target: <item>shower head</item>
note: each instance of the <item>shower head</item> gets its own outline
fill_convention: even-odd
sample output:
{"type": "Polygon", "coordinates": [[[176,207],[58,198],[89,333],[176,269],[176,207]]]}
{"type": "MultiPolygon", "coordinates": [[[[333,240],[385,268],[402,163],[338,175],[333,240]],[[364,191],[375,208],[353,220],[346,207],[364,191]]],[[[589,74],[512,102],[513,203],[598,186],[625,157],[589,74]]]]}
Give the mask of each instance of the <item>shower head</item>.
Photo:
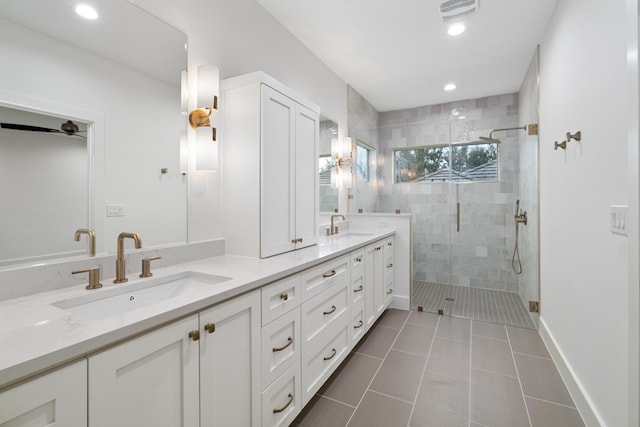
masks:
{"type": "Polygon", "coordinates": [[[493,133],[496,132],[514,130],[527,130],[527,126],[526,125],[522,127],[502,128],[498,129],[494,129],[490,132],[489,137],[484,137],[480,136],[479,139],[486,142],[497,143],[501,143],[501,140],[494,138],[493,137],[493,133]]]}
{"type": "Polygon", "coordinates": [[[489,137],[486,137],[480,136],[479,139],[486,142],[495,143],[501,143],[501,140],[489,137]]]}

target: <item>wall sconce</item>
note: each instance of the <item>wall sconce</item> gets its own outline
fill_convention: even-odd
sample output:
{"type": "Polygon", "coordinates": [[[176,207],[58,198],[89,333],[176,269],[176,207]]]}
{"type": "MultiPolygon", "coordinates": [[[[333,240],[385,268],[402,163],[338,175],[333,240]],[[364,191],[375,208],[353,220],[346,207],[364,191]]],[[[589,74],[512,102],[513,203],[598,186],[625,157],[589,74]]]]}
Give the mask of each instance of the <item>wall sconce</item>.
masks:
{"type": "Polygon", "coordinates": [[[197,105],[206,105],[206,107],[199,107],[189,113],[189,122],[191,126],[196,132],[196,170],[203,170],[216,171],[218,162],[218,148],[216,127],[217,121],[216,113],[218,106],[219,80],[219,71],[217,67],[209,65],[207,66],[199,66],[197,70],[197,94],[196,101],[197,105]],[[199,128],[211,129],[211,136],[199,128]]]}
{"type": "Polygon", "coordinates": [[[334,165],[331,171],[331,185],[335,188],[352,188],[352,167],[351,162],[352,158],[351,154],[352,150],[352,142],[350,137],[346,137],[342,141],[338,139],[332,139],[331,148],[334,165]]]}

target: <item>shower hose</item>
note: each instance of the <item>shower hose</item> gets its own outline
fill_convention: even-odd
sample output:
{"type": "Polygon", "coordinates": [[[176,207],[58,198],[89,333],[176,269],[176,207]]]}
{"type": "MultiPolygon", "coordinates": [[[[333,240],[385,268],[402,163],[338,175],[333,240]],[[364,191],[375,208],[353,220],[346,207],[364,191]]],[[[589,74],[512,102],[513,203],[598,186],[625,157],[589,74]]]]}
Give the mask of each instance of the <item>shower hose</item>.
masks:
{"type": "Polygon", "coordinates": [[[519,223],[516,219],[515,224],[515,242],[513,254],[512,259],[512,268],[516,274],[521,274],[523,270],[522,269],[522,265],[520,257],[518,244],[519,228],[519,223]]]}

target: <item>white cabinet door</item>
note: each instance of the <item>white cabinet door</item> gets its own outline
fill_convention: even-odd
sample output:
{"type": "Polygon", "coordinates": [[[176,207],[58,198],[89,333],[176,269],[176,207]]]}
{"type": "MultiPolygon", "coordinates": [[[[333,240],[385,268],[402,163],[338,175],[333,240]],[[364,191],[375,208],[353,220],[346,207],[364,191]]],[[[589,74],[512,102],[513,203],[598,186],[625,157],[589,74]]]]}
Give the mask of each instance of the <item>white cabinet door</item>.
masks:
{"type": "Polygon", "coordinates": [[[87,425],[87,368],[86,359],[83,360],[4,391],[0,392],[0,426],[5,427],[46,427],[79,427],[87,425]]]}
{"type": "Polygon", "coordinates": [[[384,262],[384,242],[376,242],[373,253],[373,285],[374,299],[373,297],[375,317],[377,318],[385,309],[385,287],[384,278],[386,268],[384,262]]]}
{"type": "Polygon", "coordinates": [[[261,420],[261,336],[260,291],[256,290],[248,294],[218,305],[200,313],[201,334],[200,347],[200,405],[202,426],[213,427],[244,426],[260,426],[261,420]]]}
{"type": "Polygon", "coordinates": [[[295,135],[295,227],[295,235],[298,242],[295,247],[299,248],[317,244],[319,238],[318,234],[319,196],[319,176],[317,172],[318,156],[319,117],[317,113],[297,103],[296,108],[295,135]]]}
{"type": "Polygon", "coordinates": [[[295,189],[295,157],[294,144],[295,136],[296,102],[265,85],[262,85],[261,138],[260,154],[261,158],[261,226],[261,257],[266,257],[285,252],[295,249],[295,213],[294,209],[295,189]]]}
{"type": "Polygon", "coordinates": [[[88,358],[89,410],[89,425],[93,427],[186,426],[199,426],[198,395],[198,359],[199,347],[193,332],[198,333],[198,315],[193,315],[189,317],[116,346],[88,358]]]}
{"type": "Polygon", "coordinates": [[[365,316],[366,320],[365,323],[367,331],[371,327],[377,318],[374,303],[374,295],[375,291],[374,286],[374,265],[375,259],[374,254],[377,244],[373,244],[366,247],[365,252],[365,263],[364,286],[365,310],[365,316]]]}

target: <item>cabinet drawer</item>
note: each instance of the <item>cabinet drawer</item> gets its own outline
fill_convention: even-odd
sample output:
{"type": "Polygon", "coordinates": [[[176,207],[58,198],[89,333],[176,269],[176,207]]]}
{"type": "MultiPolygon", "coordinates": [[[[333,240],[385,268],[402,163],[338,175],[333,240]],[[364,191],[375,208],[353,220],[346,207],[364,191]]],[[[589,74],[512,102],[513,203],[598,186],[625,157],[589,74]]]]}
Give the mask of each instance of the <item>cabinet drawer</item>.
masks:
{"type": "Polygon", "coordinates": [[[301,284],[303,297],[303,301],[307,301],[317,295],[340,282],[344,279],[349,277],[349,268],[350,260],[348,254],[336,259],[328,261],[318,266],[301,273],[301,284]]]}
{"type": "Polygon", "coordinates": [[[300,286],[300,275],[299,274],[280,280],[261,289],[262,307],[262,324],[263,326],[285,313],[300,305],[301,301],[300,286]]]}
{"type": "Polygon", "coordinates": [[[343,281],[334,288],[326,291],[303,304],[302,309],[302,351],[304,352],[309,348],[315,344],[325,330],[347,315],[349,300],[347,282],[343,281]]]}
{"type": "Polygon", "coordinates": [[[288,369],[262,393],[262,427],[283,426],[288,426],[300,412],[303,406],[301,389],[300,368],[300,362],[299,360],[288,369]]]}
{"type": "Polygon", "coordinates": [[[352,305],[359,304],[364,302],[365,286],[365,274],[363,269],[359,272],[354,273],[352,270],[351,277],[350,296],[352,305]]]}
{"type": "Polygon", "coordinates": [[[349,341],[348,326],[346,321],[342,321],[340,324],[336,324],[321,342],[305,353],[303,351],[301,371],[302,369],[302,376],[303,404],[307,403],[349,353],[349,341]]]}
{"type": "Polygon", "coordinates": [[[350,340],[352,347],[358,343],[360,339],[364,336],[366,327],[366,322],[364,310],[364,303],[351,307],[350,322],[349,326],[350,340]]]}
{"type": "Polygon", "coordinates": [[[364,266],[365,254],[364,248],[360,250],[356,251],[350,253],[351,261],[351,272],[357,271],[364,270],[364,266]]]}
{"type": "Polygon", "coordinates": [[[299,360],[301,344],[300,337],[300,308],[293,310],[268,324],[262,328],[262,388],[266,387],[270,384],[297,360],[299,360]]]}

